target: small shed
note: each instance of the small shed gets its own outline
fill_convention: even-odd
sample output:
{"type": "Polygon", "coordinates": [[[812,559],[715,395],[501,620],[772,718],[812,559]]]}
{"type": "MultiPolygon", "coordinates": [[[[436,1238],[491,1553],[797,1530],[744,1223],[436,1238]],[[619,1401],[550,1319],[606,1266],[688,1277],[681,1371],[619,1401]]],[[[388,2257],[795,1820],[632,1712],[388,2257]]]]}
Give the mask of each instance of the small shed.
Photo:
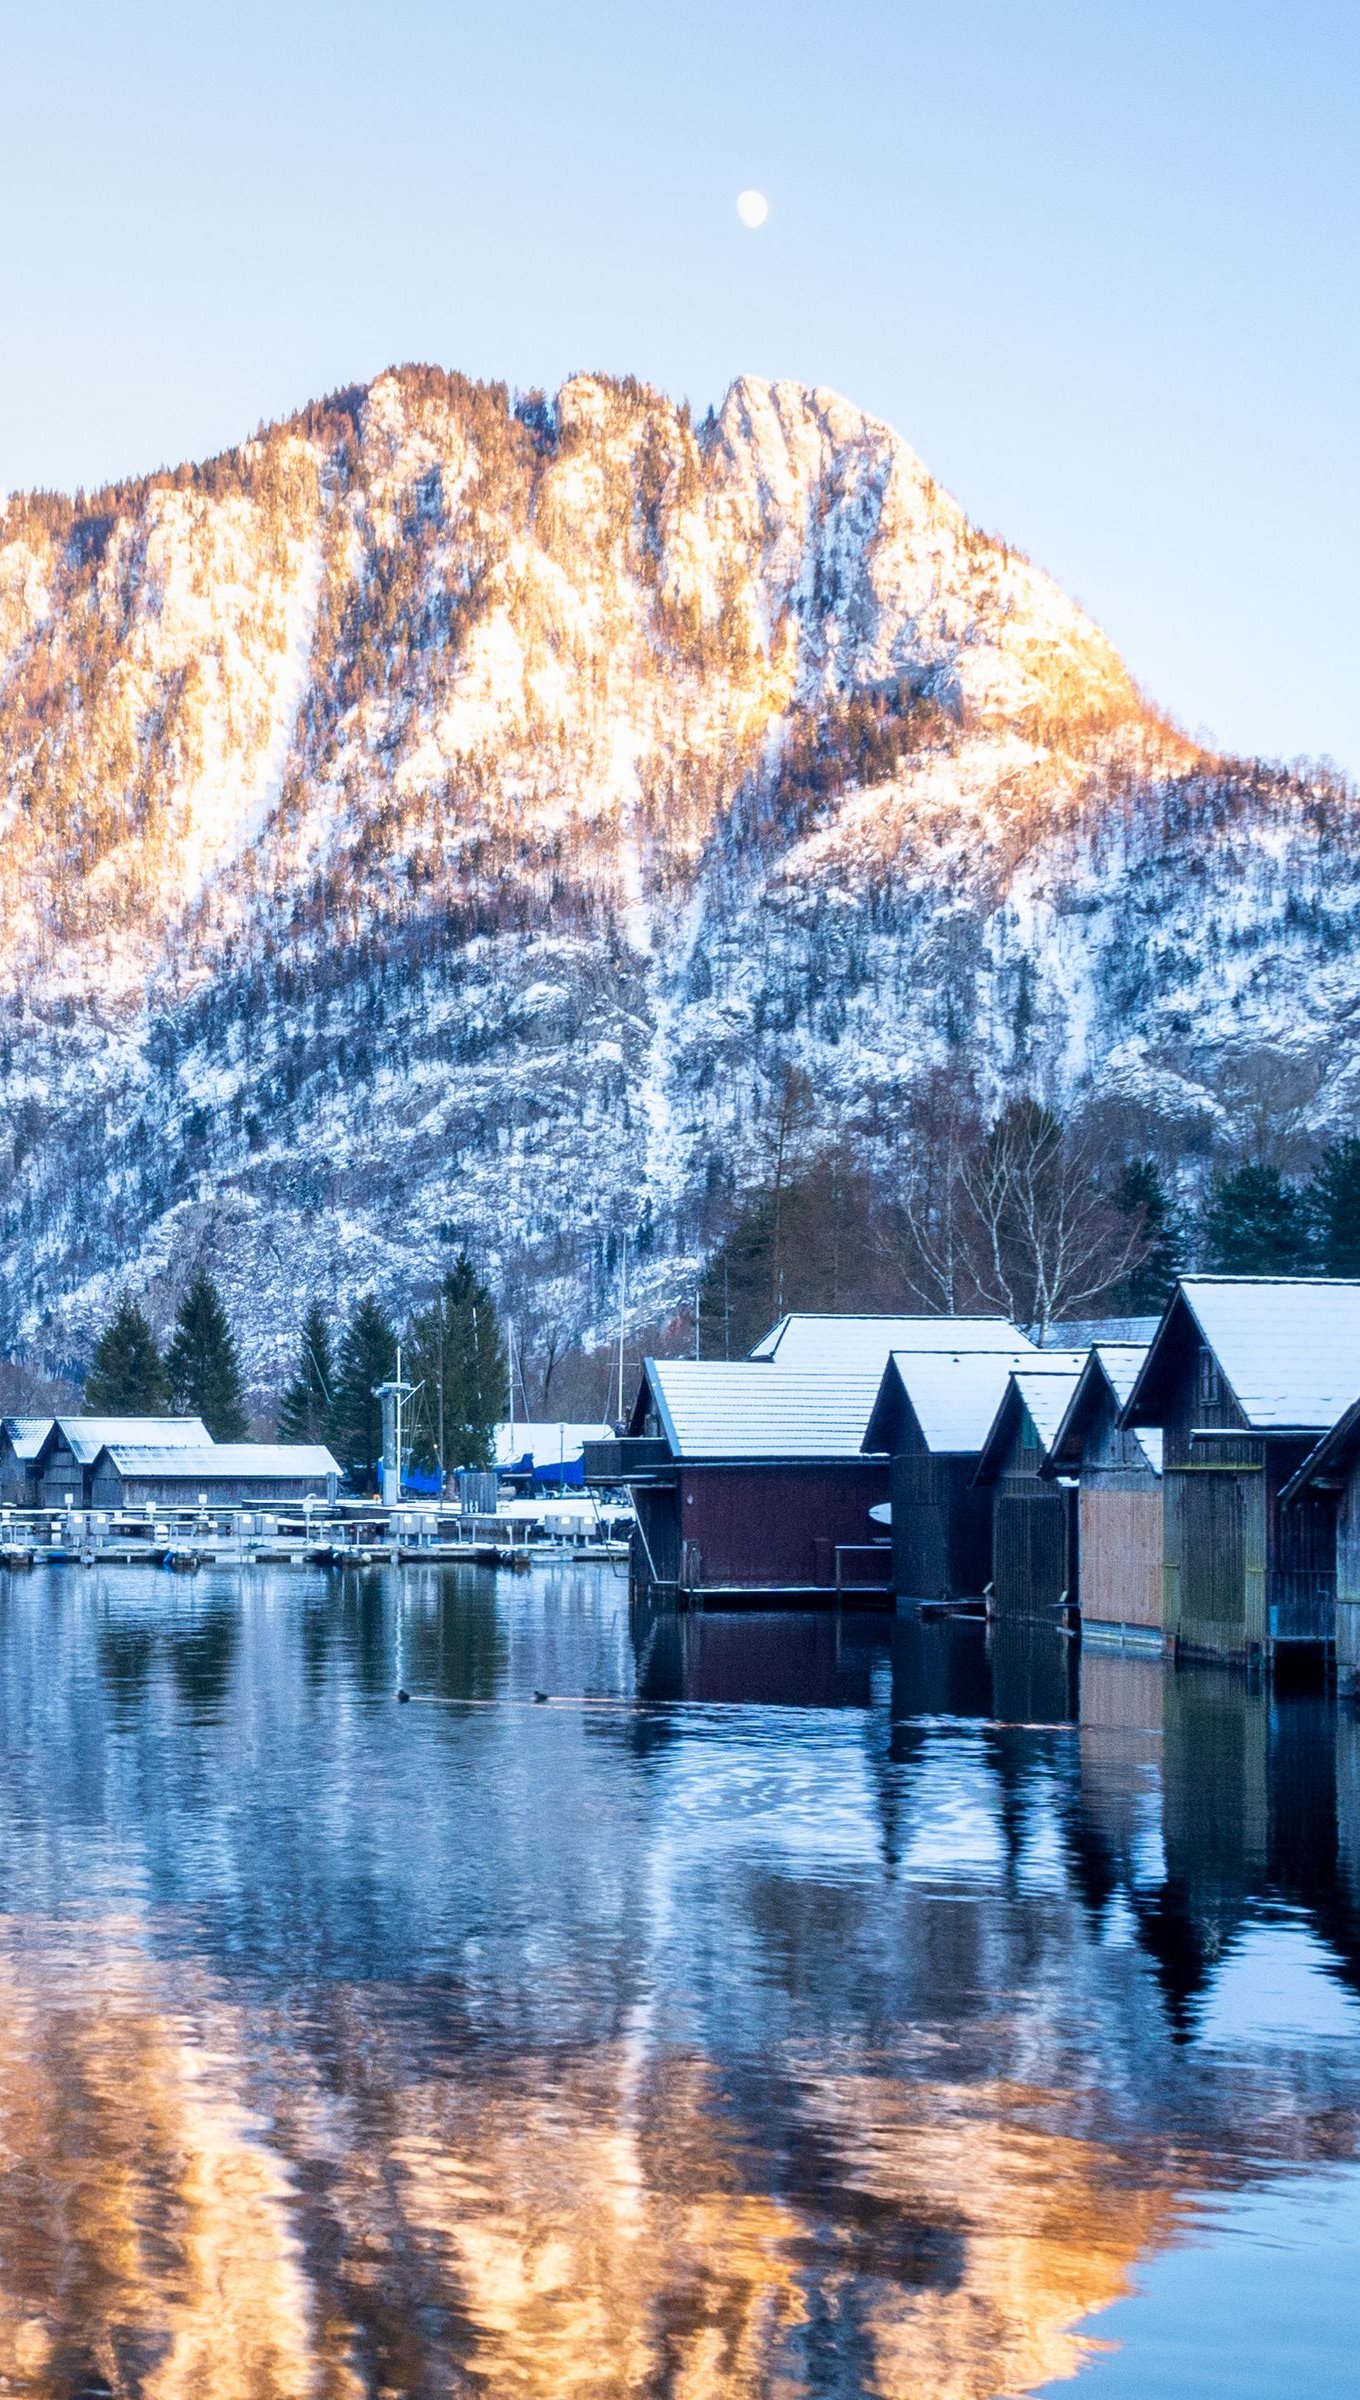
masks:
{"type": "Polygon", "coordinates": [[[1311,1484],[1284,1507],[1282,1497],[1308,1456],[1356,1397],[1360,1381],[1360,1280],[1196,1276],[1183,1279],[1173,1294],[1122,1415],[1125,1427],[1163,1429],[1165,1625],[1178,1647],[1214,1655],[1268,1655],[1284,1644],[1329,1645],[1334,1635],[1336,1565],[1334,1496],[1311,1484]]]}
{"type": "Polygon", "coordinates": [[[196,1447],[116,1443],[103,1446],[92,1469],[91,1506],[108,1510],[171,1507],[287,1506],[311,1498],[335,1499],[341,1469],[323,1444],[206,1443],[196,1447]]]}
{"type": "Polygon", "coordinates": [[[1321,1500],[1333,1508],[1335,1580],[1335,1653],[1338,1690],[1354,1695],[1360,1692],[1360,1402],[1358,1398],[1310,1453],[1281,1494],[1284,1511],[1321,1500]]]}
{"type": "Polygon", "coordinates": [[[933,1349],[954,1353],[970,1351],[1016,1352],[1032,1350],[1033,1345],[1020,1329],[1001,1316],[896,1315],[791,1313],[781,1317],[748,1355],[792,1371],[881,1375],[893,1350],[918,1352],[933,1349]]]}
{"type": "Polygon", "coordinates": [[[35,1418],[6,1417],[0,1425],[0,1506],[27,1509],[38,1506],[35,1463],[43,1442],[53,1423],[51,1416],[35,1418]]]}
{"type": "Polygon", "coordinates": [[[1160,1644],[1163,1637],[1162,1519],[1161,1432],[1147,1427],[1138,1432],[1121,1427],[1120,1418],[1149,1345],[1101,1341],[1092,1346],[1040,1472],[1046,1480],[1075,1476],[1077,1487],[1078,1592],[1083,1632],[1160,1644]]]}
{"type": "Polygon", "coordinates": [[[143,1447],[153,1445],[163,1448],[211,1447],[211,1438],[201,1418],[113,1417],[60,1416],[51,1422],[33,1462],[37,1505],[44,1508],[90,1508],[93,1470],[100,1452],[109,1444],[143,1447]]]}
{"type": "Polygon", "coordinates": [[[1022,1350],[892,1351],[862,1445],[868,1453],[886,1453],[890,1460],[891,1522],[894,1589],[899,1599],[940,1603],[981,1596],[992,1576],[993,1498],[975,1480],[982,1447],[1006,1391],[1013,1368],[1038,1355],[1027,1344],[1022,1350]]]}
{"type": "Polygon", "coordinates": [[[1075,1612],[1077,1601],[1077,1518],[1074,1481],[1043,1475],[1051,1447],[1086,1362],[1086,1351],[1037,1352],[1030,1363],[1010,1370],[1005,1391],[983,1445],[976,1472],[977,1484],[992,1493],[993,1517],[992,1613],[999,1618],[1033,1618],[1052,1624],[1075,1612]]]}
{"type": "Polygon", "coordinates": [[[629,1485],[637,1516],[633,1569],[634,1590],[696,1603],[852,1598],[884,1604],[890,1597],[891,1554],[869,1514],[888,1497],[887,1459],[865,1456],[862,1446],[880,1375],[794,1372],[766,1362],[646,1361],[627,1439],[591,1444],[586,1454],[587,1482],[629,1485]]]}

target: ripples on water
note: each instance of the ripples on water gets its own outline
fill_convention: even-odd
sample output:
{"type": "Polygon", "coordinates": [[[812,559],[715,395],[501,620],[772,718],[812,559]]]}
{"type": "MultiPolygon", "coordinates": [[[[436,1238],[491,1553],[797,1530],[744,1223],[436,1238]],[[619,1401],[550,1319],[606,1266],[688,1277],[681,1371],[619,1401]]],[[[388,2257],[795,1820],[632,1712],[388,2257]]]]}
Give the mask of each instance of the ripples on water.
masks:
{"type": "Polygon", "coordinates": [[[612,1574],[565,1568],[515,1580],[456,1570],[347,1576],[45,1572],[0,1584],[0,2392],[209,2400],[479,2394],[992,2398],[1080,2377],[1095,2400],[1347,2389],[1360,2318],[1353,2259],[1360,2222],[1360,1722],[1321,1699],[1020,1638],[881,1618],[635,1616],[612,1574]]]}

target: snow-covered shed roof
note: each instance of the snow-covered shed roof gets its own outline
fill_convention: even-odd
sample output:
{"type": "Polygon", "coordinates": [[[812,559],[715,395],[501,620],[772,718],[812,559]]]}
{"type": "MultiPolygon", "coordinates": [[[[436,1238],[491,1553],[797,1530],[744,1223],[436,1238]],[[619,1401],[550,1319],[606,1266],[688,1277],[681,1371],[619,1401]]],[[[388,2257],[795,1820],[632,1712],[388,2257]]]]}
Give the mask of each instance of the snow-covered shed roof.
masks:
{"type": "Polygon", "coordinates": [[[1194,1276],[1181,1280],[1138,1375],[1125,1412],[1129,1424],[1159,1423],[1168,1397],[1167,1367],[1187,1312],[1215,1359],[1248,1425],[1257,1431],[1321,1431],[1332,1426],[1360,1392],[1360,1280],[1194,1276]]]}
{"type": "Polygon", "coordinates": [[[518,1463],[528,1453],[538,1465],[569,1463],[579,1459],[584,1443],[610,1439],[613,1426],[604,1422],[570,1422],[517,1420],[513,1426],[507,1421],[496,1426],[495,1433],[494,1458],[496,1467],[502,1469],[518,1463]]]}
{"type": "Polygon", "coordinates": [[[862,1445],[866,1451],[882,1451],[894,1447],[894,1425],[903,1400],[908,1401],[928,1450],[939,1455],[979,1453],[1006,1391],[1011,1370],[1034,1352],[1013,1348],[1008,1351],[892,1351],[862,1445]]]}
{"type": "Polygon", "coordinates": [[[6,1417],[3,1421],[4,1434],[15,1457],[26,1462],[35,1458],[54,1421],[49,1415],[35,1418],[6,1417]]]}
{"type": "Polygon", "coordinates": [[[755,1361],[706,1362],[647,1359],[644,1372],[671,1453],[681,1459],[818,1459],[857,1458],[879,1385],[879,1373],[799,1372],[755,1361]]]}
{"type": "Polygon", "coordinates": [[[274,1478],[281,1480],[324,1479],[342,1471],[325,1445],[241,1442],[220,1444],[206,1440],[197,1445],[115,1442],[102,1445],[101,1451],[124,1476],[182,1479],[185,1483],[274,1478]]]}
{"type": "Polygon", "coordinates": [[[1045,1457],[1049,1453],[1088,1358],[1089,1350],[1035,1352],[1032,1359],[1010,1370],[1004,1392],[982,1446],[976,1480],[987,1483],[998,1472],[1019,1407],[1023,1405],[1035,1427],[1045,1457]]]}
{"type": "Polygon", "coordinates": [[[153,1445],[163,1448],[213,1447],[211,1437],[201,1418],[58,1416],[48,1429],[59,1431],[79,1464],[89,1465],[103,1448],[114,1444],[153,1445]]]}
{"type": "MultiPolygon", "coordinates": [[[[1109,1392],[1116,1410],[1122,1409],[1129,1397],[1148,1346],[1146,1342],[1099,1342],[1092,1345],[1049,1448],[1046,1468],[1076,1467],[1100,1386],[1109,1392]]],[[[1132,1436],[1155,1473],[1162,1472],[1162,1437],[1160,1429],[1140,1428],[1132,1436]]]]}
{"type": "Polygon", "coordinates": [[[751,1360],[763,1360],[800,1372],[871,1373],[878,1378],[893,1350],[1026,1351],[1034,1347],[1017,1327],[1001,1316],[898,1315],[790,1313],[781,1318],[750,1352],[751,1360]]]}

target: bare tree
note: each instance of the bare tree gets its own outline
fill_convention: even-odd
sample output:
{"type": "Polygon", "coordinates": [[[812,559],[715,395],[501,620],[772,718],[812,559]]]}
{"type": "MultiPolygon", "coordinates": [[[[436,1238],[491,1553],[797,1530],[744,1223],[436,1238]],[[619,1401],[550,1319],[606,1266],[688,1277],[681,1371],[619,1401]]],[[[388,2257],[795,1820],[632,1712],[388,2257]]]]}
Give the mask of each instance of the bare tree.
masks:
{"type": "Polygon", "coordinates": [[[1042,1344],[1055,1321],[1100,1298],[1144,1261],[1150,1244],[1140,1215],[1121,1212],[1101,1181],[1099,1157],[1081,1133],[1068,1132],[1050,1111],[1030,1099],[1011,1102],[998,1116],[981,1146],[963,1158],[961,1178],[964,1200],[980,1236],[975,1262],[979,1297],[1032,1329],[1042,1344]]]}
{"type": "Polygon", "coordinates": [[[887,1204],[877,1226],[878,1242],[899,1291],[929,1312],[955,1314],[979,1303],[979,1224],[967,1190],[966,1169],[986,1137],[973,1092],[948,1071],[933,1073],[914,1099],[900,1164],[890,1180],[887,1204]]]}

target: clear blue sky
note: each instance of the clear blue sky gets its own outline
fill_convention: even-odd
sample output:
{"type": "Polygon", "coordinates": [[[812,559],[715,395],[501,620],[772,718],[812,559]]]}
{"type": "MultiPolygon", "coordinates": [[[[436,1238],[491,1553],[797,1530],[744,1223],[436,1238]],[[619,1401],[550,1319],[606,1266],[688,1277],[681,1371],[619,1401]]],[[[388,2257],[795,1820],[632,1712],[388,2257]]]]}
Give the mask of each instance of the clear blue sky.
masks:
{"type": "Polygon", "coordinates": [[[213,450],[322,391],[409,358],[549,388],[580,366],[633,372],[704,407],[740,370],[827,384],[895,423],[979,521],[1029,550],[1102,620],[1145,685],[1187,725],[1237,749],[1330,755],[1360,773],[1360,240],[1360,0],[758,0],[557,0],[442,0],[224,0],[214,9],[178,0],[0,0],[4,228],[0,238],[0,485],[75,485],[213,450]],[[746,184],[769,194],[769,224],[745,232],[733,204],[746,184]]]}

